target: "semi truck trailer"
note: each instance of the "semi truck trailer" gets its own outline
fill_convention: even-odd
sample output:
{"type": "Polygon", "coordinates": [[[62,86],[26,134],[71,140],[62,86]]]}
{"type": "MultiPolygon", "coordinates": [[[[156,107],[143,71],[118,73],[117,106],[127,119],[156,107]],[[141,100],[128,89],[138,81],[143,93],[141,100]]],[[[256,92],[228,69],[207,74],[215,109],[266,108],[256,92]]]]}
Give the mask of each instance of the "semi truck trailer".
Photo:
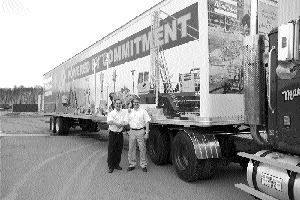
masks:
{"type": "Polygon", "coordinates": [[[156,165],[162,165],[171,162],[180,178],[188,182],[210,178],[214,173],[218,165],[233,162],[239,163],[246,169],[249,159],[237,155],[238,152],[257,153],[265,144],[257,144],[253,138],[258,136],[252,130],[255,126],[247,119],[252,118],[247,112],[260,108],[263,102],[252,96],[254,85],[246,85],[254,74],[248,73],[248,67],[262,62],[264,56],[260,52],[268,51],[264,37],[257,36],[257,29],[264,36],[277,25],[277,1],[231,0],[164,0],[138,16],[48,72],[44,76],[44,114],[50,117],[50,130],[56,134],[67,134],[71,127],[79,126],[85,131],[96,131],[105,124],[107,114],[111,109],[111,104],[115,98],[121,98],[123,103],[123,109],[127,108],[128,104],[134,96],[139,96],[141,107],[145,108],[151,116],[150,129],[150,135],[147,141],[147,150],[150,158],[156,165]],[[262,9],[258,10],[260,4],[262,9]]]}

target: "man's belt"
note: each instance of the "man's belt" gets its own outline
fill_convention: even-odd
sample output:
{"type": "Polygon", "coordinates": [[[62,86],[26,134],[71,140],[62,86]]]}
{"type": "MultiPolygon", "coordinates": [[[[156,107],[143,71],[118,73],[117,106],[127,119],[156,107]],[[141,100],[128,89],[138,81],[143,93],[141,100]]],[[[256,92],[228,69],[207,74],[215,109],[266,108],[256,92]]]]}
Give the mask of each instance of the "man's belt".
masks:
{"type": "Polygon", "coordinates": [[[125,131],[123,130],[119,132],[108,130],[114,133],[118,133],[116,134],[122,133],[125,131]]]}
{"type": "Polygon", "coordinates": [[[145,128],[139,128],[137,129],[131,128],[131,130],[141,130],[145,128]]]}

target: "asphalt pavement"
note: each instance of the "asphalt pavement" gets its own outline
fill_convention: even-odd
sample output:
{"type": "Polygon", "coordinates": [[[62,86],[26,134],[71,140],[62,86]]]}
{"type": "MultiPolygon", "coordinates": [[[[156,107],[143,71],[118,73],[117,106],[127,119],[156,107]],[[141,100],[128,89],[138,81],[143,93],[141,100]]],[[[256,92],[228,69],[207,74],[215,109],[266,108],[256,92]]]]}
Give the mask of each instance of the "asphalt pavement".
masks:
{"type": "Polygon", "coordinates": [[[253,199],[248,195],[234,187],[234,183],[246,183],[246,174],[238,164],[231,164],[226,167],[220,167],[214,176],[210,179],[191,183],[187,183],[178,178],[172,165],[155,166],[149,158],[148,173],[142,172],[140,166],[130,172],[125,171],[128,165],[127,155],[128,143],[128,136],[124,134],[124,148],[121,163],[123,170],[116,170],[111,174],[107,173],[107,141],[108,135],[107,131],[92,133],[83,132],[79,129],[72,130],[68,136],[51,135],[49,129],[49,118],[37,115],[1,115],[0,120],[0,128],[2,132],[0,136],[1,164],[0,199],[7,200],[32,199],[43,200],[54,199],[58,200],[67,199],[131,199],[135,200],[144,199],[182,200],[207,199],[223,200],[227,199],[238,200],[253,199]]]}

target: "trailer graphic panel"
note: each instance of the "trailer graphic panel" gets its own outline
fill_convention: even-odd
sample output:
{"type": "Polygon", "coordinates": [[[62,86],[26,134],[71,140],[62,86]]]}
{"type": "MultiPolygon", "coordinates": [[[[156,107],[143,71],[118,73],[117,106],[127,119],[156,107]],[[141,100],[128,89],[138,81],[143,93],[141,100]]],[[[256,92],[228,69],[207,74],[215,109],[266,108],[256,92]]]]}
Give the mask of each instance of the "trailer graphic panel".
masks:
{"type": "Polygon", "coordinates": [[[245,31],[241,21],[247,21],[244,1],[201,1],[194,0],[182,1],[174,0],[166,4],[162,3],[139,16],[49,72],[52,80],[45,84],[49,90],[45,99],[45,107],[48,112],[91,114],[100,113],[104,115],[108,112],[113,99],[117,96],[122,99],[125,107],[129,97],[136,95],[141,97],[141,105],[155,112],[159,111],[161,117],[174,118],[180,117],[194,121],[225,120],[240,120],[243,113],[241,92],[242,88],[241,54],[242,38],[245,31]],[[211,93],[223,94],[234,93],[240,96],[224,95],[210,95],[211,93]],[[154,20],[156,10],[160,11],[156,20],[154,20]],[[223,18],[227,20],[224,26],[220,23],[223,18]],[[154,53],[158,46],[158,53],[154,53]]]}
{"type": "Polygon", "coordinates": [[[218,94],[235,93],[242,93],[243,87],[242,53],[243,37],[249,34],[250,22],[250,0],[241,1],[239,0],[230,0],[226,1],[216,0],[208,0],[208,14],[209,36],[209,50],[210,72],[210,83],[209,87],[210,93],[218,94]]]}
{"type": "MultiPolygon", "coordinates": [[[[199,38],[198,2],[191,4],[168,16],[162,17],[159,23],[159,27],[154,31],[158,36],[156,41],[153,41],[153,34],[150,25],[142,28],[139,31],[131,32],[125,37],[113,42],[93,55],[81,60],[78,63],[66,64],[53,70],[51,74],[52,80],[52,86],[47,85],[51,90],[46,98],[48,111],[53,111],[67,113],[95,113],[97,108],[100,113],[105,113],[110,104],[112,99],[117,95],[125,96],[138,94],[143,98],[142,102],[148,104],[155,104],[153,89],[153,83],[150,88],[150,51],[153,45],[159,45],[161,52],[186,44],[199,38]],[[144,69],[139,68],[132,70],[127,67],[142,65],[144,69]],[[136,61],[139,59],[144,59],[141,61],[136,61]],[[127,79],[132,77],[134,80],[127,79]]],[[[169,89],[177,93],[170,98],[168,94],[161,98],[173,104],[181,105],[183,110],[189,111],[199,110],[199,85],[200,85],[198,72],[190,65],[180,69],[180,67],[170,66],[178,71],[173,73],[173,82],[177,82],[169,89]],[[189,92],[189,94],[182,94],[182,92],[189,92]],[[186,102],[193,102],[192,106],[186,102]],[[178,96],[183,99],[178,101],[178,96]]],[[[166,93],[166,86],[172,84],[163,82],[160,91],[161,94],[166,93]]],[[[168,79],[165,72],[169,70],[165,68],[164,69],[161,79],[168,79]]]]}
{"type": "Polygon", "coordinates": [[[159,37],[157,41],[152,41],[152,34],[150,26],[114,44],[91,57],[67,69],[67,80],[68,82],[94,73],[93,69],[96,68],[96,72],[102,71],[122,64],[128,62],[150,55],[150,50],[154,42],[159,44],[163,50],[172,48],[186,43],[199,37],[199,33],[187,26],[191,26],[198,31],[198,4],[196,3],[180,11],[160,21],[160,27],[156,30],[159,37]],[[194,36],[190,38],[188,35],[194,36]]]}

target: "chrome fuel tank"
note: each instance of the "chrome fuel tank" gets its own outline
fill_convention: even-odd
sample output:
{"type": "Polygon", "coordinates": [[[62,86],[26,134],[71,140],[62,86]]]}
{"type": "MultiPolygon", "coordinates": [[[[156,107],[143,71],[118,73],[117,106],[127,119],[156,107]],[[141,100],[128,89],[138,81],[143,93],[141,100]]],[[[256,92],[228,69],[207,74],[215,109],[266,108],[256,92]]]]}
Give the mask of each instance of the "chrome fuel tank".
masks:
{"type": "MultiPolygon", "coordinates": [[[[300,200],[300,174],[278,167],[273,166],[267,163],[263,163],[258,161],[249,161],[247,169],[247,179],[249,186],[255,189],[281,200],[290,200],[288,199],[300,200]]],[[[296,166],[300,166],[300,158],[298,157],[284,154],[267,150],[256,152],[255,156],[263,157],[276,160],[276,161],[281,163],[288,164],[296,166]]]]}

